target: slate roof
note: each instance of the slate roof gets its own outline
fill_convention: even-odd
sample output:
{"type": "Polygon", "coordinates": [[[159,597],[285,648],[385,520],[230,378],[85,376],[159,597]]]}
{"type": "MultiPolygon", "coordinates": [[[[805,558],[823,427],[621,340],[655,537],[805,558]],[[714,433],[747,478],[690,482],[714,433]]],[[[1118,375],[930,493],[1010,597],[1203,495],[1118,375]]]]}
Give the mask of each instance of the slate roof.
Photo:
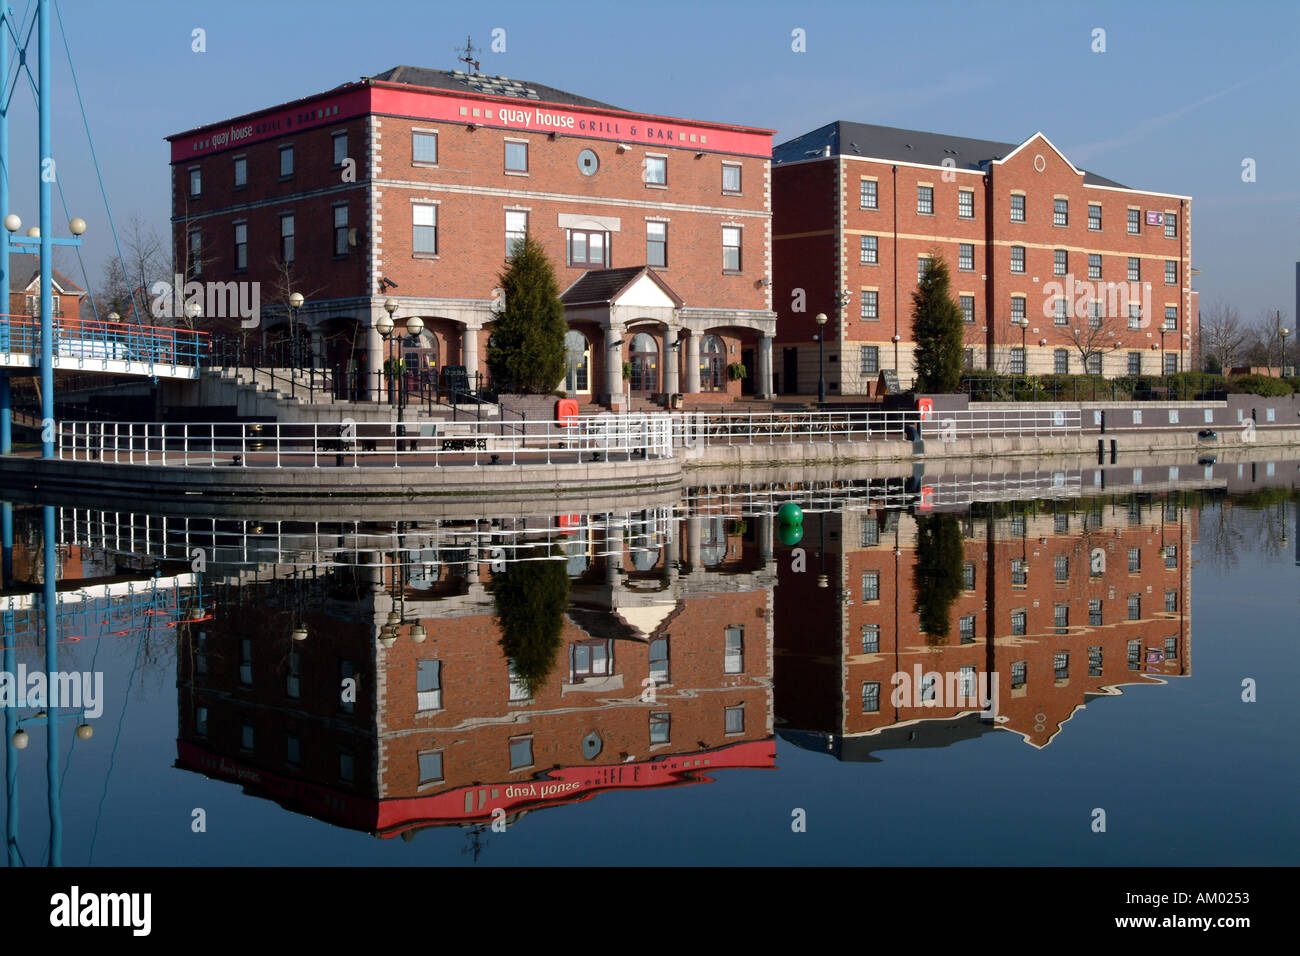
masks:
{"type": "Polygon", "coordinates": [[[561,301],[566,305],[606,304],[612,302],[625,289],[643,274],[648,275],[680,308],[682,301],[655,272],[644,265],[612,269],[587,271],[560,295],[561,301]]]}
{"type": "Polygon", "coordinates": [[[542,84],[485,74],[471,74],[458,70],[440,70],[400,65],[367,78],[371,80],[463,93],[513,97],[526,100],[583,108],[596,108],[628,112],[618,107],[542,84]]]}
{"type": "MultiPolygon", "coordinates": [[[[23,252],[11,252],[9,262],[10,292],[18,292],[25,289],[40,276],[39,256],[23,252]]],[[[56,269],[52,273],[54,281],[61,289],[64,295],[85,295],[85,290],[56,269]]]]}
{"type": "MultiPolygon", "coordinates": [[[[773,151],[773,165],[809,159],[822,154],[826,146],[830,146],[832,155],[857,155],[889,161],[908,162],[937,166],[950,158],[960,170],[981,170],[988,161],[1004,158],[1021,144],[974,139],[943,134],[843,121],[836,121],[776,146],[773,151]]],[[[1085,184],[1125,188],[1122,184],[1084,170],[1085,184]]]]}

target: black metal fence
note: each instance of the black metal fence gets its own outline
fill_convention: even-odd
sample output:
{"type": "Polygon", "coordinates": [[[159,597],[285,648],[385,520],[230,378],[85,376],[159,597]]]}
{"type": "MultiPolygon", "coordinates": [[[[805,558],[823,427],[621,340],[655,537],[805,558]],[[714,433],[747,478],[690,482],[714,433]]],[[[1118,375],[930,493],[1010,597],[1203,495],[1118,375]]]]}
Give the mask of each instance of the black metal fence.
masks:
{"type": "Polygon", "coordinates": [[[1168,376],[1137,376],[1106,379],[1099,376],[972,376],[963,379],[959,391],[969,395],[972,401],[1064,402],[1093,401],[1156,401],[1225,400],[1229,390],[1223,377],[1181,373],[1168,376]]]}

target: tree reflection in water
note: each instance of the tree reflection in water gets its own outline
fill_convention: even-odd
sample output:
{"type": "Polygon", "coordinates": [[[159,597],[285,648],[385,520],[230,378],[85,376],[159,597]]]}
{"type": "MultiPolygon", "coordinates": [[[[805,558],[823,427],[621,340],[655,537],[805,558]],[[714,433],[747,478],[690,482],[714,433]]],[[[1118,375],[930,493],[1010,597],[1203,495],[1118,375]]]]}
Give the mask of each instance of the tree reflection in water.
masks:
{"type": "Polygon", "coordinates": [[[500,572],[494,573],[490,586],[501,633],[500,643],[506,656],[512,663],[514,676],[531,697],[539,690],[554,667],[561,642],[565,611],[568,605],[570,583],[562,552],[548,545],[540,545],[523,551],[500,572]]]}
{"type": "Polygon", "coordinates": [[[956,515],[936,514],[916,517],[917,533],[915,577],[915,610],[919,615],[920,626],[930,644],[941,642],[949,633],[951,621],[951,609],[962,588],[963,543],[960,524],[956,515]]]}

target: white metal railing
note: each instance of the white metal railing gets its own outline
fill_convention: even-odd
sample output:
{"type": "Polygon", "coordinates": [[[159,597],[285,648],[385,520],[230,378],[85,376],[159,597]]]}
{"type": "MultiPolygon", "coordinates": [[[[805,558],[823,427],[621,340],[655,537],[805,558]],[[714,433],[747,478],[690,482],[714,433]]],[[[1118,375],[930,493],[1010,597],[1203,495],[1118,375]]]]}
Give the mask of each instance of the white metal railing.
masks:
{"type": "Polygon", "coordinates": [[[419,466],[562,463],[663,458],[673,454],[671,421],[667,414],[614,414],[580,417],[567,424],[547,421],[514,423],[508,432],[497,423],[458,422],[414,423],[321,422],[267,423],[233,422],[165,423],[151,422],[67,421],[60,422],[55,453],[63,460],[190,467],[359,467],[363,465],[419,466]]]}
{"type": "Polygon", "coordinates": [[[1051,437],[1078,433],[1083,425],[1079,408],[1039,408],[903,411],[746,412],[726,413],[686,412],[673,418],[674,447],[691,447],[711,445],[809,443],[903,438],[908,428],[919,428],[921,437],[943,441],[988,437],[1051,437]]]}

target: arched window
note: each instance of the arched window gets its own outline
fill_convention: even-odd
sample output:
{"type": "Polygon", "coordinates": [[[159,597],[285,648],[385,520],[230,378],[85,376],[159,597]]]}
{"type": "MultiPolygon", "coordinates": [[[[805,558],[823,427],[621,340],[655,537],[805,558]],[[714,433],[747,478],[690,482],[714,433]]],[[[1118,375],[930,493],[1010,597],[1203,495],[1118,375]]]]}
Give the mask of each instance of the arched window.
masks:
{"type": "Polygon", "coordinates": [[[721,391],[726,389],[725,367],[726,361],[726,349],[723,341],[718,335],[708,334],[702,338],[700,349],[700,386],[702,391],[721,391]]]}
{"type": "Polygon", "coordinates": [[[659,354],[657,342],[653,336],[643,332],[637,334],[632,338],[629,357],[632,370],[630,384],[632,392],[645,394],[657,392],[659,388],[659,354]]]}
{"type": "Polygon", "coordinates": [[[569,330],[565,337],[566,363],[566,374],[564,387],[566,391],[577,393],[590,393],[590,344],[582,333],[575,330],[569,330]]]}

